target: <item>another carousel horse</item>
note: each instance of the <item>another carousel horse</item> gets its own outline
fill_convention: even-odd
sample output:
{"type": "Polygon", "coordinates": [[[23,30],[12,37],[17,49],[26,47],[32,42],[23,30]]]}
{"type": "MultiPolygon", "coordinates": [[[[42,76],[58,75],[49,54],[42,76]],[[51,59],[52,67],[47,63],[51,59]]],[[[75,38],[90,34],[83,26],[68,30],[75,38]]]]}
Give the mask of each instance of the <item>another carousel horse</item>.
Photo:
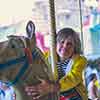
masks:
{"type": "MultiPolygon", "coordinates": [[[[36,46],[35,33],[35,27],[32,21],[29,21],[27,24],[26,29],[27,37],[21,36],[9,36],[7,41],[3,42],[0,43],[0,80],[8,86],[13,86],[15,88],[16,96],[16,100],[32,100],[32,97],[27,95],[25,91],[25,87],[29,85],[35,85],[40,83],[40,80],[38,80],[38,76],[39,77],[43,79],[47,79],[45,80],[50,81],[52,80],[51,77],[52,76],[50,67],[45,60],[42,53],[41,52],[36,46]]],[[[49,96],[51,95],[49,94],[43,93],[45,94],[40,98],[37,100],[55,100],[49,96]]]]}

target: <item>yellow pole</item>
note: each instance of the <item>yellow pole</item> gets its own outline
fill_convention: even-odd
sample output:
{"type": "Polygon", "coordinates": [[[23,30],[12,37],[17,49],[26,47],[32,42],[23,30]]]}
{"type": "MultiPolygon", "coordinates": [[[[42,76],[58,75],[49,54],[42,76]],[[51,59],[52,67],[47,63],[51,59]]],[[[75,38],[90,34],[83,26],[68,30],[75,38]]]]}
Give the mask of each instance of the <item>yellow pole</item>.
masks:
{"type": "MultiPolygon", "coordinates": [[[[50,23],[51,27],[50,40],[50,52],[51,60],[51,64],[53,76],[54,76],[54,74],[55,70],[54,72],[56,65],[57,67],[56,63],[57,65],[57,61],[56,48],[56,25],[55,12],[55,7],[54,0],[49,0],[50,14],[50,23]]],[[[56,95],[54,96],[54,100],[59,100],[59,96],[58,93],[53,95],[56,95]]],[[[53,77],[54,79],[56,78],[54,77],[53,77]]],[[[56,81],[55,80],[55,82],[56,82],[56,81]]],[[[58,92],[59,92],[59,91],[58,90],[58,92]]]]}
{"type": "Polygon", "coordinates": [[[55,13],[54,0],[49,0],[50,8],[50,23],[51,27],[50,40],[50,49],[51,53],[50,51],[51,56],[51,60],[52,64],[51,62],[52,68],[53,74],[54,72],[54,66],[56,66],[57,61],[56,57],[57,59],[56,54],[56,26],[55,13]]]}

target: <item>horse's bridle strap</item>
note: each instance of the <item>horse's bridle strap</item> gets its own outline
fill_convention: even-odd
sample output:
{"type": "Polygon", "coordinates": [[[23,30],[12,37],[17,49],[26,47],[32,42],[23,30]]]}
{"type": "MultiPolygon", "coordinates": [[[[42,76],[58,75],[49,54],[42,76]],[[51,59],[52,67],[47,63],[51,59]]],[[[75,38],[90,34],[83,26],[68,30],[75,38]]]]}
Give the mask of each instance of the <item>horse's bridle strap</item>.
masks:
{"type": "Polygon", "coordinates": [[[29,49],[31,48],[24,48],[24,51],[27,56],[29,63],[32,64],[33,59],[31,50],[29,49]]]}
{"type": "Polygon", "coordinates": [[[8,62],[1,64],[0,62],[0,70],[4,69],[8,67],[8,68],[13,65],[19,63],[23,62],[24,60],[25,62],[25,57],[27,56],[25,56],[11,60],[7,61],[8,62]]]}

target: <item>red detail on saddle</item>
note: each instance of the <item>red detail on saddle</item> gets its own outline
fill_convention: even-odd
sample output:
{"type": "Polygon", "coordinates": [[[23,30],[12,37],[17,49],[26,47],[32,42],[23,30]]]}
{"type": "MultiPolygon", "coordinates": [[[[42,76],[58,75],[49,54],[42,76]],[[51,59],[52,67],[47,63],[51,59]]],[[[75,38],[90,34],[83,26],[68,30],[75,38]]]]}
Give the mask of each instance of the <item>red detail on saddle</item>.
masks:
{"type": "Polygon", "coordinates": [[[69,94],[68,96],[60,96],[60,100],[68,100],[73,97],[77,96],[77,93],[71,93],[73,94],[69,94]]]}
{"type": "Polygon", "coordinates": [[[61,95],[60,100],[66,100],[66,99],[63,95],[62,97],[61,95]]]}
{"type": "Polygon", "coordinates": [[[28,48],[24,48],[24,51],[28,58],[30,64],[32,64],[33,57],[32,59],[32,53],[30,49],[28,48]]]}

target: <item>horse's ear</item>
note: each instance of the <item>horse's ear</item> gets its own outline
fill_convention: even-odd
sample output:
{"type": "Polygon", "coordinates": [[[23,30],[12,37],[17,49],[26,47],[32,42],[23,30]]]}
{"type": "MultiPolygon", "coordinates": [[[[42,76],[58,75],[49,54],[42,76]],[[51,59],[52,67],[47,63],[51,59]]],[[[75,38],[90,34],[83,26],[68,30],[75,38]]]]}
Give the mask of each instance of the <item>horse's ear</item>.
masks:
{"type": "Polygon", "coordinates": [[[26,33],[28,38],[31,39],[34,37],[35,37],[35,25],[31,20],[29,21],[28,22],[26,26],[26,33]]]}
{"type": "Polygon", "coordinates": [[[26,26],[26,33],[28,38],[26,38],[26,46],[30,48],[32,51],[36,46],[36,42],[35,29],[35,24],[30,20],[29,20],[26,26]]]}

